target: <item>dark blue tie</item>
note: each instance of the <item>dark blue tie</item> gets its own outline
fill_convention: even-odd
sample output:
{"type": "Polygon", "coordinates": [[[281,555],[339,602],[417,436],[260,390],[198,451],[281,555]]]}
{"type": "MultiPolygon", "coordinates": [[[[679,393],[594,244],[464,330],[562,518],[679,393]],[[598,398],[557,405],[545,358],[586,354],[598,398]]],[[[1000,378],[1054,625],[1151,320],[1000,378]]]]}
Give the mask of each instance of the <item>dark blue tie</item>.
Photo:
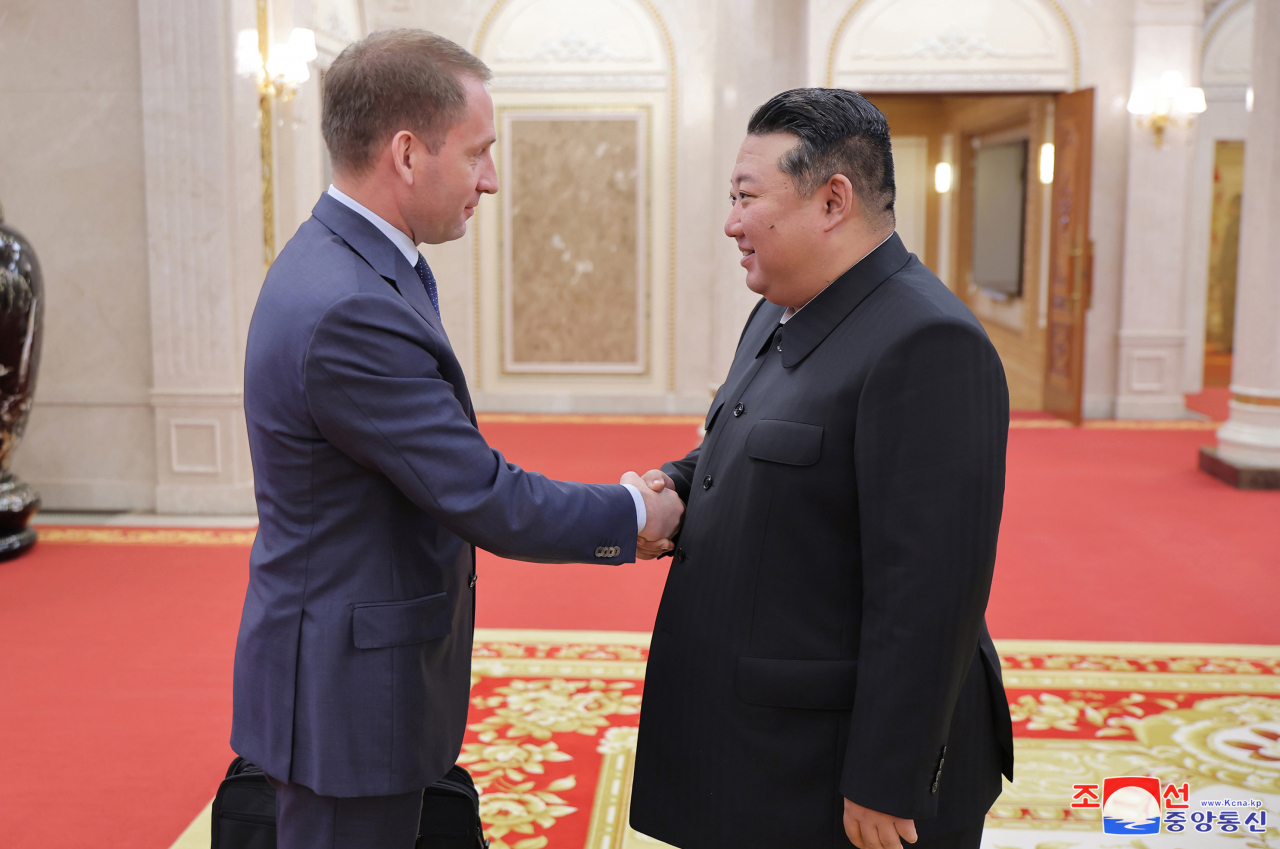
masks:
{"type": "Polygon", "coordinates": [[[425,288],[438,317],[440,317],[440,312],[436,282],[432,273],[424,258],[420,254],[415,269],[425,288]]]}

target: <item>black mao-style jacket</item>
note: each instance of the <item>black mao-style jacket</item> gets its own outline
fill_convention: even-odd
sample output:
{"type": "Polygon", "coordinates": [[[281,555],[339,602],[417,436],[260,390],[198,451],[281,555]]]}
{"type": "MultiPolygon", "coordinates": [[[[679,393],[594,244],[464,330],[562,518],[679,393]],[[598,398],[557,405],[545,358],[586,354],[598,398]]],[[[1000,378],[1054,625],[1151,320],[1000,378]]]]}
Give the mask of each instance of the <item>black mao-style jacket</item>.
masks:
{"type": "Polygon", "coordinates": [[[782,326],[783,308],[761,301],[746,324],[729,375],[712,402],[703,446],[664,467],[688,506],[655,626],[645,686],[631,809],[633,828],[682,849],[849,847],[842,824],[843,797],[880,812],[915,819],[922,840],[980,822],[1013,769],[1011,728],[999,662],[984,623],[1003,500],[1009,396],[1001,362],[978,320],[893,234],[782,326]]]}

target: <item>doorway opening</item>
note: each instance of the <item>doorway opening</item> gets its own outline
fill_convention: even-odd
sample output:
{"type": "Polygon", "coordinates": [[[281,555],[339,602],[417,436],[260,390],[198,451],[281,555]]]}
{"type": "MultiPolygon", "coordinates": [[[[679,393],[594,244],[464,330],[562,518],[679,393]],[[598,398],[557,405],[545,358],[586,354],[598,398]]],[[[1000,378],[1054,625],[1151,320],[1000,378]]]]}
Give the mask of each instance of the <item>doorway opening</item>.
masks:
{"type": "Polygon", "coordinates": [[[1204,387],[1228,387],[1231,380],[1241,203],[1243,190],[1244,141],[1218,140],[1215,147],[1207,296],[1203,383],[1204,387]]]}
{"type": "Polygon", "coordinates": [[[897,187],[897,229],[905,244],[966,303],[984,325],[1003,362],[1009,386],[1012,411],[1047,412],[1078,422],[1081,414],[1084,311],[1088,308],[1091,249],[1087,234],[1092,128],[1092,89],[1066,94],[866,94],[887,117],[892,137],[897,187]]]}

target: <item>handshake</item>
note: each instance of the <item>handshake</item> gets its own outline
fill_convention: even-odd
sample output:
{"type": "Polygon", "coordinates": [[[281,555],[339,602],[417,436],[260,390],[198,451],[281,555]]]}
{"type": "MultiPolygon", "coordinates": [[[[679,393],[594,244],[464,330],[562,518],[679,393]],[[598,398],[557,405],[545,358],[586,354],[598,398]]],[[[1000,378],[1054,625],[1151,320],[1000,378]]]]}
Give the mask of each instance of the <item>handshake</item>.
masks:
{"type": "Polygon", "coordinates": [[[626,472],[619,483],[635,486],[640,493],[646,510],[647,521],[637,538],[637,558],[644,560],[654,559],[672,550],[674,546],[671,540],[679,530],[682,522],[685,506],[676,492],[674,481],[660,469],[649,470],[642,478],[634,472],[626,472]]]}

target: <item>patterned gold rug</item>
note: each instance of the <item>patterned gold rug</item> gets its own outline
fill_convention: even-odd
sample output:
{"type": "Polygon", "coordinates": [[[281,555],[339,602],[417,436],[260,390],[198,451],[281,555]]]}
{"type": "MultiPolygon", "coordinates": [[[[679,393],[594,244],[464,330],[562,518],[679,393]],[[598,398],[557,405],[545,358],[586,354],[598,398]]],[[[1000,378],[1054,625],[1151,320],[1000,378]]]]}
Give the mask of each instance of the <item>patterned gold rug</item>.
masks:
{"type": "MultiPolygon", "coordinates": [[[[1280,848],[1280,647],[1209,645],[999,641],[1015,734],[1016,775],[988,816],[983,845],[992,849],[1192,849],[1218,846],[1254,849],[1280,848]],[[1102,798],[1106,777],[1152,776],[1172,791],[1157,834],[1104,834],[1100,807],[1082,807],[1102,798]]],[[[632,633],[478,630],[472,673],[472,712],[461,758],[483,791],[482,815],[493,849],[624,849],[664,846],[627,828],[627,809],[649,636],[632,633]]],[[[208,846],[207,808],[174,847],[208,846]]]]}

